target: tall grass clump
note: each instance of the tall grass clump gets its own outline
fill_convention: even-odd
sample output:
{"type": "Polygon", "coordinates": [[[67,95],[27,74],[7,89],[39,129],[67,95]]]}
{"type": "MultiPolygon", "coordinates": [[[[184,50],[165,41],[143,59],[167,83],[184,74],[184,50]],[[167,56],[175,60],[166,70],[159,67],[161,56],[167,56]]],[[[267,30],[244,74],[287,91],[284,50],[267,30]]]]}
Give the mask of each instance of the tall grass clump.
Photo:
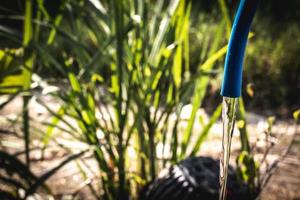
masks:
{"type": "MultiPolygon", "coordinates": [[[[66,0],[61,3],[56,16],[50,16],[40,0],[38,5],[36,19],[29,21],[31,14],[25,13],[24,48],[30,52],[29,66],[36,65],[33,69],[35,77],[44,77],[45,84],[38,84],[43,94],[30,93],[33,88],[28,88],[29,95],[34,95],[37,100],[51,115],[51,121],[43,123],[47,127],[42,136],[42,151],[46,150],[51,141],[62,132],[72,140],[87,144],[89,150],[97,162],[101,190],[97,193],[95,188],[91,184],[90,189],[97,199],[122,199],[136,198],[139,190],[146,183],[154,179],[160,169],[187,157],[197,155],[211,128],[220,116],[221,106],[217,107],[208,122],[199,133],[192,130],[197,119],[197,111],[201,106],[211,79],[219,74],[220,70],[216,64],[226,54],[227,46],[221,46],[224,42],[223,31],[229,26],[230,20],[223,1],[219,1],[224,17],[216,27],[214,37],[201,33],[202,49],[199,60],[192,69],[190,55],[190,44],[194,42],[190,36],[192,31],[190,25],[191,1],[179,0],[162,1],[140,0],[93,0],[76,1],[66,0]],[[186,104],[192,104],[192,109],[186,126],[182,134],[179,126],[183,109],[186,104]],[[50,96],[60,104],[56,110],[44,100],[43,95],[50,96]],[[54,76],[54,82],[48,78],[46,72],[54,76]],[[32,31],[29,24],[37,28],[32,31]]],[[[29,150],[28,128],[29,119],[26,107],[28,100],[27,96],[24,100],[24,140],[29,150]]],[[[9,30],[0,29],[3,33],[8,34],[9,30]]],[[[86,177],[85,172],[81,169],[82,175],[86,177]]],[[[243,143],[248,144],[245,138],[243,143]]]]}

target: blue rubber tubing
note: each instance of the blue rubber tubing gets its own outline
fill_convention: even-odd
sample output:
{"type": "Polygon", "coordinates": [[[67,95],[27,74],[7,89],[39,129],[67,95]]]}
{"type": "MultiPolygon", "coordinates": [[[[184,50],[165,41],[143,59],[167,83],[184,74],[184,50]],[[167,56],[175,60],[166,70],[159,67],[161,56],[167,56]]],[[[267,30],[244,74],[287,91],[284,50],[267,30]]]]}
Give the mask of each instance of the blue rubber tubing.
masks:
{"type": "Polygon", "coordinates": [[[261,0],[241,0],[235,17],[229,41],[228,48],[225,61],[223,82],[222,80],[221,94],[222,96],[235,98],[241,96],[242,79],[243,63],[246,46],[249,32],[252,21],[259,2],[261,0]]]}

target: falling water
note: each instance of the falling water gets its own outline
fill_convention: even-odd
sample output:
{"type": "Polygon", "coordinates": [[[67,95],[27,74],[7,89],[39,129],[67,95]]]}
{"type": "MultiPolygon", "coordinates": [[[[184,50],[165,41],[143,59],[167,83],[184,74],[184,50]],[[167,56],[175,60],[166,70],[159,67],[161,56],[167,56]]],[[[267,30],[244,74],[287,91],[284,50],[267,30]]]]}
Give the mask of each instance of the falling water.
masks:
{"type": "Polygon", "coordinates": [[[223,107],[222,114],[223,126],[222,147],[222,153],[220,161],[220,191],[219,200],[225,200],[226,198],[226,187],[228,171],[229,160],[230,158],[231,140],[234,128],[235,120],[235,114],[237,102],[238,98],[233,98],[223,97],[223,107]]]}

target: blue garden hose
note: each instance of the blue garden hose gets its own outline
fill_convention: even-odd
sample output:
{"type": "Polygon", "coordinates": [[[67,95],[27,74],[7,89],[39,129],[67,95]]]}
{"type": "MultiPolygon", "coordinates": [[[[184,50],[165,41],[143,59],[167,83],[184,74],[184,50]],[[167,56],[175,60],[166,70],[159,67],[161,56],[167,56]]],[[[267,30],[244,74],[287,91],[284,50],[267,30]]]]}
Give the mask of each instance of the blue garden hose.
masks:
{"type": "Polygon", "coordinates": [[[241,96],[242,77],[243,65],[243,60],[247,43],[247,40],[249,32],[250,26],[252,22],[259,0],[241,0],[239,6],[233,25],[225,61],[224,75],[222,84],[221,93],[222,96],[236,98],[241,96]]]}

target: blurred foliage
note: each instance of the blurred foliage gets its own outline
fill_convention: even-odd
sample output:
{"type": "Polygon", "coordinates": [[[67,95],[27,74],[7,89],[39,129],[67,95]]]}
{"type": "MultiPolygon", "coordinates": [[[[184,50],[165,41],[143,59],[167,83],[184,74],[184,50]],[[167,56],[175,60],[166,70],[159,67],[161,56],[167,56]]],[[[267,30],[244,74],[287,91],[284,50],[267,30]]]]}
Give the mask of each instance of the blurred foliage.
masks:
{"type": "MultiPolygon", "coordinates": [[[[265,0],[260,2],[257,15],[254,20],[252,30],[255,34],[254,39],[249,41],[244,71],[243,94],[245,101],[246,107],[259,112],[267,109],[277,113],[285,117],[290,117],[293,109],[299,107],[300,101],[300,58],[298,55],[300,52],[299,35],[300,37],[300,16],[299,12],[300,2],[296,0],[290,0],[283,3],[279,0],[265,0]],[[249,94],[249,85],[251,85],[251,93],[253,96],[249,94]]],[[[198,1],[194,0],[192,17],[194,13],[199,13],[206,19],[200,23],[191,25],[201,34],[201,27],[207,27],[205,33],[213,36],[215,32],[212,28],[216,25],[220,25],[220,19],[223,16],[220,11],[216,9],[218,6],[218,1],[212,1],[204,0],[198,1]]],[[[239,0],[225,0],[231,20],[233,19],[239,0]]],[[[191,44],[192,53],[191,58],[198,59],[200,58],[194,55],[203,48],[200,38],[191,44]]],[[[218,96],[218,90],[213,82],[211,86],[212,91],[207,94],[213,97],[206,98],[206,104],[210,105],[214,103],[214,98],[218,96]]],[[[195,16],[192,21],[201,22],[195,16]]],[[[192,69],[193,67],[193,60],[191,59],[192,69]]],[[[223,37],[228,34],[224,32],[223,37]]]]}
{"type": "MultiPolygon", "coordinates": [[[[102,191],[96,194],[92,185],[90,189],[96,198],[115,199],[126,199],[137,196],[138,191],[146,182],[154,179],[159,169],[199,152],[212,126],[218,119],[221,113],[221,106],[215,108],[219,101],[219,89],[224,56],[237,1],[211,1],[207,0],[195,1],[176,0],[156,1],[104,0],[100,1],[78,0],[51,1],[47,0],[26,0],[27,3],[33,3],[29,10],[21,0],[16,0],[16,4],[2,3],[0,9],[3,13],[0,19],[0,86],[21,86],[9,91],[5,88],[0,88],[2,93],[12,93],[19,92],[25,97],[32,95],[51,115],[51,121],[42,123],[45,130],[41,136],[43,144],[42,153],[62,132],[69,135],[70,140],[79,141],[87,145],[98,165],[102,191]],[[198,132],[193,131],[198,109],[204,105],[210,105],[213,109],[211,117],[198,132]],[[184,106],[189,104],[192,106],[186,129],[180,133],[181,116],[184,106]],[[59,102],[59,108],[53,109],[42,97],[47,95],[59,102]],[[27,72],[26,78],[17,78],[23,75],[27,72]],[[162,148],[158,153],[157,145],[162,148]],[[17,79],[10,81],[12,77],[17,79]]],[[[276,26],[276,10],[274,6],[280,1],[274,1],[274,5],[262,7],[254,25],[255,36],[249,43],[244,76],[244,91],[247,105],[258,107],[274,108],[299,105],[300,46],[299,41],[299,22],[290,19],[292,12],[282,12],[280,23],[286,29],[276,26]],[[266,11],[270,13],[268,17],[263,16],[266,11]]],[[[244,102],[240,99],[238,118],[242,150],[237,162],[241,178],[255,189],[258,176],[257,171],[259,167],[251,154],[246,127],[244,102]]],[[[26,145],[28,162],[30,141],[29,134],[30,120],[27,107],[29,99],[24,97],[23,119],[24,141],[26,145]]],[[[86,173],[81,170],[84,178],[86,173]]]]}
{"type": "Polygon", "coordinates": [[[299,24],[291,23],[287,28],[286,26],[285,31],[280,33],[274,38],[267,32],[268,28],[267,22],[266,22],[256,24],[257,30],[257,36],[253,43],[250,43],[248,53],[249,51],[249,56],[246,60],[247,63],[244,75],[245,79],[245,83],[252,83],[254,88],[255,94],[253,98],[249,103],[254,107],[262,107],[270,109],[274,108],[283,107],[292,108],[300,104],[300,61],[299,57],[300,49],[300,28],[299,24]]]}
{"type": "MultiPolygon", "coordinates": [[[[255,19],[253,29],[256,35],[254,39],[249,44],[248,54],[245,67],[244,80],[244,93],[246,106],[252,109],[259,108],[271,109],[276,110],[280,108],[296,108],[300,101],[299,70],[299,59],[297,55],[299,52],[299,24],[300,18],[298,10],[300,2],[296,0],[290,0],[282,4],[281,0],[265,0],[260,3],[258,14],[255,19]],[[248,96],[246,92],[248,83],[253,86],[254,96],[248,96]],[[265,76],[269,77],[266,80],[265,76]]],[[[210,46],[217,28],[221,26],[223,14],[218,4],[223,1],[194,0],[191,13],[190,44],[190,70],[193,73],[201,59],[205,59],[206,47],[210,46]],[[203,39],[203,34],[205,34],[205,42],[203,39]]],[[[44,0],[43,6],[47,12],[47,18],[53,20],[55,16],[65,12],[60,6],[61,0],[52,1],[44,0]]],[[[11,3],[7,2],[3,3],[1,9],[3,14],[18,14],[22,12],[23,6],[20,2],[11,3]]],[[[15,34],[22,29],[22,25],[21,20],[16,20],[13,17],[9,18],[1,18],[0,23],[6,27],[11,28],[15,34]]],[[[237,0],[225,0],[223,4],[228,8],[229,18],[232,21],[238,2],[237,0]]],[[[39,67],[38,64],[37,69],[40,75],[61,76],[63,75],[56,70],[50,70],[46,67],[39,67]]],[[[218,81],[210,83],[208,96],[218,97],[218,81]]],[[[56,51],[51,51],[51,53],[56,59],[64,60],[63,55],[56,51]]],[[[18,43],[2,39],[0,44],[5,46],[18,43]]],[[[63,40],[58,43],[66,49],[68,48],[67,41],[63,40]]],[[[213,105],[215,103],[208,103],[214,98],[208,98],[205,104],[213,105]]],[[[223,34],[223,44],[225,44],[228,33],[226,28],[226,38],[223,34]]],[[[93,43],[86,41],[87,46],[93,47],[93,43]]],[[[72,17],[77,17],[84,13],[80,12],[72,17]]],[[[59,24],[61,19],[56,19],[55,23],[59,24]]],[[[220,60],[220,67],[224,63],[220,60]]],[[[50,64],[43,63],[43,65],[49,66],[50,64]]],[[[33,8],[37,9],[38,5],[33,8]]],[[[289,110],[285,112],[291,113],[289,110]]],[[[18,45],[13,46],[18,47],[18,45]]]]}
{"type": "Polygon", "coordinates": [[[294,110],[293,116],[295,121],[298,122],[300,114],[300,109],[299,109],[295,111],[294,110]]]}
{"type": "MultiPolygon", "coordinates": [[[[49,144],[60,133],[68,134],[72,139],[87,144],[98,164],[102,192],[94,193],[96,198],[115,199],[126,199],[137,196],[138,189],[149,180],[153,180],[157,175],[158,169],[198,152],[211,127],[218,119],[221,113],[220,105],[207,124],[203,123],[203,131],[196,134],[193,130],[197,111],[202,104],[210,78],[217,73],[215,63],[224,57],[227,47],[222,41],[222,33],[224,26],[215,26],[217,37],[201,35],[204,47],[196,67],[190,72],[189,37],[191,2],[183,0],[159,1],[153,3],[147,0],[141,1],[74,1],[66,0],[61,3],[58,14],[50,17],[41,0],[38,9],[32,5],[29,15],[28,8],[25,12],[24,33],[13,35],[10,26],[0,29],[1,36],[29,52],[34,61],[29,64],[33,76],[27,76],[33,81],[28,91],[52,116],[51,122],[42,123],[47,128],[42,137],[43,146],[42,151],[46,150],[49,144]],[[192,102],[192,109],[186,129],[181,135],[179,129],[180,118],[184,106],[192,102]],[[61,104],[56,111],[43,100],[43,95],[49,95],[61,104]],[[64,87],[59,91],[59,82],[63,82],[64,87]],[[196,144],[192,143],[192,138],[196,138],[196,144]],[[41,93],[33,93],[38,89],[41,93]],[[176,120],[171,120],[173,114],[176,120]],[[158,149],[159,144],[163,149],[158,149]]],[[[23,117],[26,149],[29,149],[29,132],[30,120],[27,107],[28,99],[24,100],[23,117]]],[[[28,60],[26,56],[22,56],[19,66],[28,60]]],[[[96,191],[91,185],[91,191],[96,191]]]]}

